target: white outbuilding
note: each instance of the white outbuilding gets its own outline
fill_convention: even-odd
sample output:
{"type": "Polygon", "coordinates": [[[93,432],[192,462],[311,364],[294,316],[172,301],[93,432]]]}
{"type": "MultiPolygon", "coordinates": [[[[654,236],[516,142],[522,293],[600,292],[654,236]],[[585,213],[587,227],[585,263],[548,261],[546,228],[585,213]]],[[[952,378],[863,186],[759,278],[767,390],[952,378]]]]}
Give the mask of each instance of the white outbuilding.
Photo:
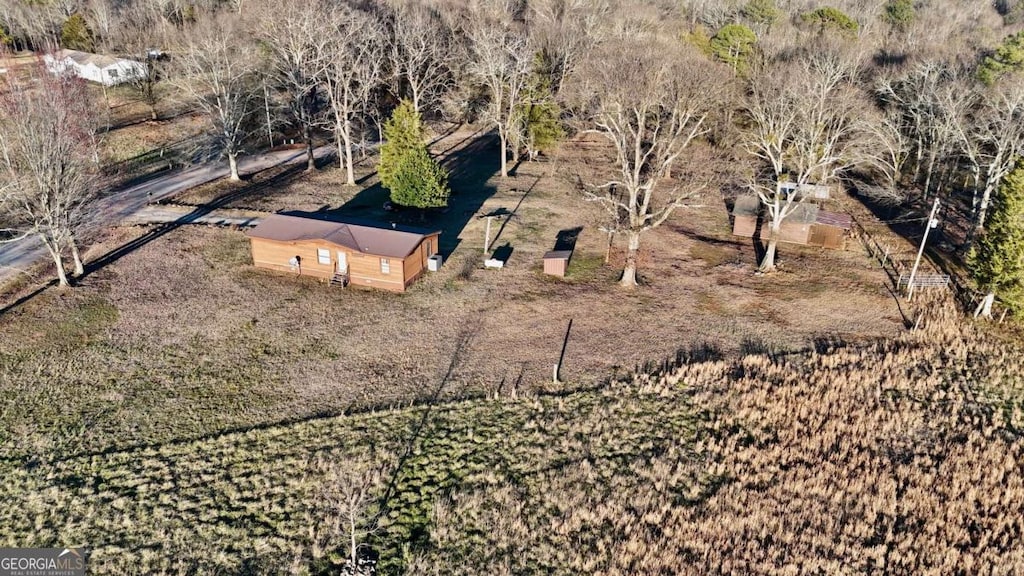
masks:
{"type": "Polygon", "coordinates": [[[113,86],[145,77],[147,71],[144,63],[128,59],[64,49],[51,54],[44,55],[44,61],[51,73],[71,73],[80,78],[108,86],[113,86]]]}

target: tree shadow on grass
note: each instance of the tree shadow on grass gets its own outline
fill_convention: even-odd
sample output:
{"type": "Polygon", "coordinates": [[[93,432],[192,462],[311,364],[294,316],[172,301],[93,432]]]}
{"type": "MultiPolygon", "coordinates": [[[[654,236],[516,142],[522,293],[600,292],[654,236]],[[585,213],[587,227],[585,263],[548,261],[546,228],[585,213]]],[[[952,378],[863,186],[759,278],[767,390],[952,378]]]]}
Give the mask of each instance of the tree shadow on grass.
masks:
{"type": "MultiPolygon", "coordinates": [[[[85,278],[184,225],[196,223],[200,219],[243,198],[258,195],[265,192],[276,190],[294,180],[306,172],[305,163],[292,165],[270,178],[253,184],[244,183],[209,202],[197,206],[190,212],[171,222],[157,225],[144,234],[110,251],[85,265],[85,272],[77,281],[85,278]]],[[[331,157],[318,158],[318,165],[329,162],[331,157]]]]}
{"type": "Polygon", "coordinates": [[[449,182],[452,192],[448,207],[442,210],[386,209],[384,205],[390,201],[390,193],[379,182],[362,190],[342,205],[325,211],[332,216],[406,225],[440,231],[439,250],[446,260],[460,243],[459,237],[470,220],[474,218],[484,203],[496,193],[496,186],[487,183],[499,170],[498,142],[495,134],[478,132],[454,144],[438,156],[438,160],[450,173],[449,182]]]}
{"type": "Polygon", "coordinates": [[[57,285],[57,279],[51,279],[43,285],[28,293],[18,298],[12,302],[0,308],[0,319],[8,313],[18,308],[24,304],[38,296],[50,288],[57,285]]]}
{"type": "Polygon", "coordinates": [[[573,228],[560,230],[557,234],[555,243],[553,249],[555,251],[574,251],[579,237],[583,230],[583,226],[578,226],[573,228]]]}
{"type": "MultiPolygon", "coordinates": [[[[84,274],[71,278],[72,284],[79,284],[88,277],[152,242],[185,225],[196,223],[200,219],[243,198],[275,190],[287,184],[305,173],[305,163],[291,166],[270,178],[254,183],[244,183],[207,203],[196,206],[188,213],[171,222],[154,225],[144,234],[125,243],[86,263],[84,274]]],[[[57,284],[56,280],[52,280],[0,309],[0,317],[16,309],[57,284]]],[[[331,155],[316,159],[318,167],[333,160],[331,155]]],[[[249,178],[261,172],[248,174],[249,178]]]]}

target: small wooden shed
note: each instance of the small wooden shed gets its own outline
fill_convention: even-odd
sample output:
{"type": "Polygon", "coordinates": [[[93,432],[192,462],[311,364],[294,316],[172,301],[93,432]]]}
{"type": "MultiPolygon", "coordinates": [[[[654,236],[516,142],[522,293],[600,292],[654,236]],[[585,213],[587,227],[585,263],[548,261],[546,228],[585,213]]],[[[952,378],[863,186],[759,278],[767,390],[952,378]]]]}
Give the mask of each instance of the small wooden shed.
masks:
{"type": "Polygon", "coordinates": [[[569,261],[572,255],[572,250],[556,250],[545,253],[543,257],[544,273],[552,276],[565,277],[569,261]]]}
{"type": "Polygon", "coordinates": [[[254,266],[258,267],[327,279],[344,285],[348,283],[402,292],[426,271],[428,259],[438,251],[439,232],[394,225],[347,219],[335,219],[321,214],[291,212],[271,215],[247,233],[250,239],[254,266]]]}
{"type": "Polygon", "coordinates": [[[811,227],[808,244],[833,249],[844,249],[846,240],[852,227],[852,217],[847,214],[819,210],[815,222],[811,227]]]}
{"type": "MultiPolygon", "coordinates": [[[[804,245],[819,246],[832,249],[841,249],[845,247],[845,239],[852,225],[852,220],[849,215],[821,210],[816,204],[803,203],[794,207],[791,213],[784,219],[779,232],[779,241],[804,245]]],[[[745,196],[737,199],[733,211],[734,218],[733,235],[752,238],[757,234],[759,239],[766,240],[768,236],[770,223],[766,214],[759,231],[756,224],[762,212],[762,205],[756,196],[745,196]]]]}

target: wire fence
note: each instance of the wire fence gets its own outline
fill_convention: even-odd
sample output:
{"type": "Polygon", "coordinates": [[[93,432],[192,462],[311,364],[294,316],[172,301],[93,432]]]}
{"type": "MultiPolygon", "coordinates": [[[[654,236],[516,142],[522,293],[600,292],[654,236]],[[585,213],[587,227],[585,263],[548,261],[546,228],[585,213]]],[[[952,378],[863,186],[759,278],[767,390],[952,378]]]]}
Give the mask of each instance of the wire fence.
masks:
{"type": "MultiPolygon", "coordinates": [[[[869,256],[878,262],[889,278],[896,293],[905,292],[909,287],[910,274],[916,255],[915,251],[900,248],[898,244],[885,240],[881,240],[878,235],[872,234],[856,217],[852,217],[854,234],[861,242],[869,256]]],[[[977,290],[966,276],[936,272],[918,272],[914,277],[914,288],[947,288],[965,312],[972,313],[985,297],[984,293],[977,290]]],[[[993,308],[993,315],[1001,319],[1005,319],[1008,308],[996,298],[993,308]]]]}

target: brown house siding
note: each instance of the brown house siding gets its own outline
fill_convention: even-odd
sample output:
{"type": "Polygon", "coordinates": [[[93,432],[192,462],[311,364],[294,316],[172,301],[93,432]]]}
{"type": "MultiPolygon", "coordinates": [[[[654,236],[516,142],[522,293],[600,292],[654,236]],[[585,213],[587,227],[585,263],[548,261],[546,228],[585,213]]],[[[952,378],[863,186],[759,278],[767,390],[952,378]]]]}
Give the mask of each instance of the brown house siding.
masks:
{"type": "Polygon", "coordinates": [[[349,270],[350,280],[352,284],[378,288],[402,292],[406,287],[402,272],[403,267],[402,259],[394,258],[388,258],[390,265],[390,274],[381,273],[381,257],[373,255],[358,253],[349,253],[349,270]]]}
{"type": "Polygon", "coordinates": [[[756,232],[757,216],[735,215],[734,220],[734,225],[733,234],[742,237],[752,238],[756,232]]]}
{"type": "MultiPolygon", "coordinates": [[[[788,222],[784,220],[780,226],[779,235],[779,241],[801,244],[807,244],[810,234],[810,224],[795,222],[788,222]]],[[[737,215],[734,222],[733,234],[742,237],[752,238],[757,231],[756,224],[756,217],[737,215]]],[[[770,233],[770,221],[762,222],[759,238],[766,240],[770,233]]]]}
{"type": "Polygon", "coordinates": [[[382,257],[353,251],[348,248],[321,240],[284,242],[254,237],[250,238],[253,260],[253,264],[257,267],[326,279],[333,277],[337,269],[339,251],[346,253],[349,280],[351,284],[402,292],[425,272],[428,255],[427,243],[432,252],[436,252],[438,236],[434,234],[424,239],[407,258],[388,257],[390,273],[384,274],[381,270],[382,257]],[[330,265],[319,264],[317,249],[326,249],[330,251],[330,265]],[[293,270],[288,262],[295,256],[300,256],[300,266],[298,271],[293,270]]]}
{"type": "Polygon", "coordinates": [[[411,283],[420,277],[425,272],[427,259],[437,251],[437,247],[438,235],[433,235],[426,238],[417,246],[416,250],[405,259],[404,264],[404,273],[407,284],[411,283]]]}
{"type": "Polygon", "coordinates": [[[322,278],[330,278],[334,273],[337,247],[325,242],[316,243],[310,242],[281,242],[265,239],[251,238],[253,260],[254,266],[294,273],[290,266],[289,262],[293,256],[300,256],[300,274],[322,278]],[[332,253],[331,263],[327,265],[318,264],[317,247],[330,249],[332,253]]]}

